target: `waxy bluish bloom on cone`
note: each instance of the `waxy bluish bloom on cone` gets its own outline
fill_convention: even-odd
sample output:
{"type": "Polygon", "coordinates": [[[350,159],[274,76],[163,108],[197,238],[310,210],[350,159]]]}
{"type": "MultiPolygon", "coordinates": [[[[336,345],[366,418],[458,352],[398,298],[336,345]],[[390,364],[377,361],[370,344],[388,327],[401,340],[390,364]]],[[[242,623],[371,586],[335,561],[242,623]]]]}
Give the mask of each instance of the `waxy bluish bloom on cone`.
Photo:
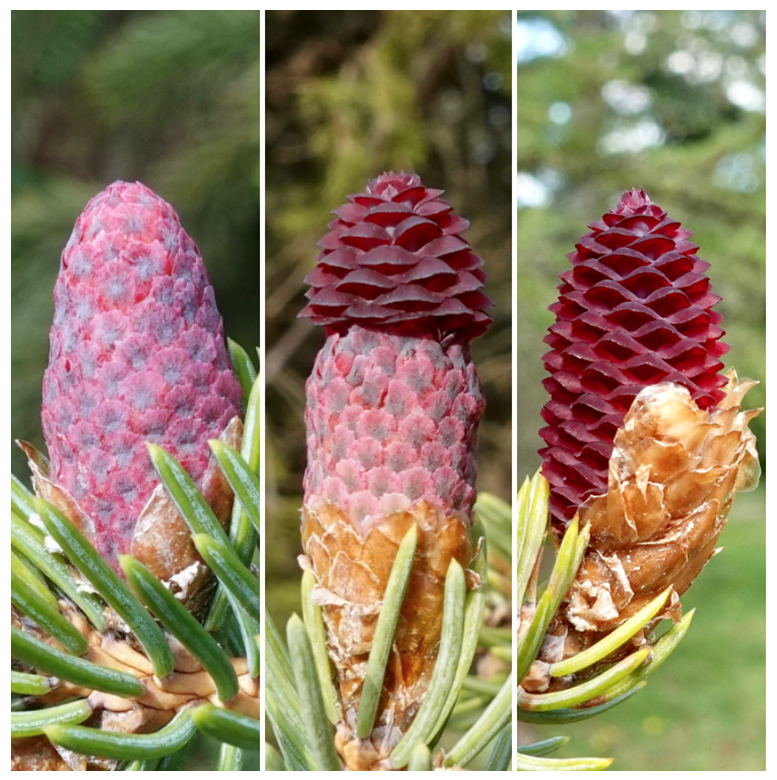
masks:
{"type": "Polygon", "coordinates": [[[543,473],[550,484],[553,525],[558,534],[575,515],[592,529],[590,547],[543,650],[543,660],[551,661],[574,654],[628,618],[670,585],[675,589],[667,615],[679,616],[678,595],[684,592],[713,554],[736,491],[755,487],[759,476],[758,457],[748,423],[760,411],[740,412],[743,395],[755,383],[721,371],[727,346],[722,342],[721,315],[712,309],[718,301],[704,272],[710,266],[696,255],[698,246],[689,241],[691,234],[639,190],[630,192],[579,241],[570,257],[572,268],[562,274],[559,301],[551,307],[557,318],[545,341],[553,348],[544,358],[549,377],[544,383],[551,396],[543,411],[543,473]]]}
{"type": "Polygon", "coordinates": [[[184,522],[163,494],[146,448],[146,442],[158,444],[176,457],[191,475],[220,518],[227,521],[232,495],[211,459],[207,441],[221,436],[241,410],[241,388],[230,366],[214,292],[196,245],[183,229],[173,208],[141,183],[115,182],[91,200],[76,223],[63,255],[54,293],[55,313],[50,335],[50,357],[43,383],[42,425],[51,460],[48,475],[34,465],[37,490],[60,507],[86,534],[101,554],[117,568],[117,556],[130,551],[164,580],[188,566],[197,557],[184,522]]]}
{"type": "MultiPolygon", "coordinates": [[[[177,751],[184,742],[160,729],[188,719],[188,714],[207,701],[258,720],[260,710],[258,676],[246,658],[232,659],[187,611],[199,615],[210,602],[212,577],[191,539],[192,514],[180,494],[200,508],[203,497],[223,526],[231,516],[232,490],[211,454],[207,440],[220,438],[237,447],[241,441],[242,388],[231,367],[213,291],[196,245],[183,229],[173,207],[140,183],[115,182],[87,203],[63,252],[55,290],[49,364],[44,376],[41,418],[50,460],[25,443],[36,491],[76,525],[80,534],[41,501],[36,504],[53,543],[62,545],[69,564],[64,571],[41,567],[61,588],[57,592],[40,578],[38,593],[53,601],[48,613],[27,599],[18,581],[12,590],[13,664],[48,681],[44,690],[26,691],[25,704],[46,722],[12,744],[12,767],[27,770],[120,770],[139,747],[126,741],[145,734],[155,755],[177,751]],[[165,484],[176,483],[185,521],[153,468],[148,442],[166,450],[190,475],[200,496],[176,469],[165,484]],[[47,728],[65,722],[51,704],[82,712],[73,723],[90,722],[80,737],[47,728]],[[49,644],[68,652],[52,660],[30,643],[49,644]],[[124,577],[137,599],[97,559],[99,554],[124,577]],[[112,745],[99,744],[94,735],[111,731],[112,745]],[[107,670],[121,678],[106,681],[107,670]],[[166,637],[154,617],[170,632],[166,637]]],[[[17,524],[18,544],[24,544],[28,513],[17,524]]]]}
{"type": "Polygon", "coordinates": [[[338,736],[339,748],[350,768],[367,768],[389,755],[419,707],[434,666],[439,639],[445,574],[453,557],[466,568],[472,557],[470,530],[475,493],[477,428],[485,403],[475,368],[469,357],[468,342],[485,330],[490,320],[483,310],[492,304],[481,291],[485,279],[480,262],[460,233],[468,226],[441,197],[442,191],[425,188],[416,175],[384,173],[338,209],[321,246],[316,268],[307,276],[309,304],[301,314],[326,328],[326,340],[307,383],[307,463],[302,533],[307,559],[319,582],[313,596],[323,608],[344,707],[344,720],[338,736]],[[400,541],[413,524],[419,533],[415,563],[395,640],[371,744],[360,744],[352,734],[366,664],[385,587],[400,541]]]}

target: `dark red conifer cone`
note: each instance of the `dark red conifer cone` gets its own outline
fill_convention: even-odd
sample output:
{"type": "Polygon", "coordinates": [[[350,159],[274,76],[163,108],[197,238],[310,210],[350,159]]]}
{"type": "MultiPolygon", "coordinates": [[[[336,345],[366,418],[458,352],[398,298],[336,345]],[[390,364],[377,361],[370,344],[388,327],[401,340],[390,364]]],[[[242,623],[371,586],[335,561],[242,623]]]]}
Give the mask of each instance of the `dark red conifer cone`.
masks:
{"type": "Polygon", "coordinates": [[[318,243],[321,248],[316,267],[304,280],[312,287],[306,294],[310,302],[299,316],[308,317],[316,324],[327,326],[327,332],[345,332],[352,326],[387,328],[400,332],[406,329],[414,335],[420,328],[437,340],[467,342],[485,332],[492,319],[483,311],[493,304],[482,292],[485,279],[481,260],[460,235],[470,225],[441,197],[443,190],[426,188],[415,174],[386,172],[369,183],[366,192],[348,196],[348,203],[334,210],[336,219],[329,223],[330,232],[318,243]]]}
{"type": "Polygon", "coordinates": [[[722,342],[721,315],[712,309],[720,298],[712,292],[706,263],[696,255],[698,246],[688,240],[692,234],[649,199],[642,189],[624,193],[616,207],[590,226],[591,232],[582,237],[569,257],[573,267],[561,274],[559,301],[550,307],[557,317],[544,341],[552,348],[542,359],[550,376],[543,382],[551,397],[541,412],[547,426],[539,432],[547,446],[541,450],[544,474],[551,487],[551,512],[556,523],[566,525],[589,497],[607,493],[608,467],[615,434],[640,389],[663,381],[685,386],[701,409],[713,409],[723,396],[722,356],[729,348],[722,342]]]}

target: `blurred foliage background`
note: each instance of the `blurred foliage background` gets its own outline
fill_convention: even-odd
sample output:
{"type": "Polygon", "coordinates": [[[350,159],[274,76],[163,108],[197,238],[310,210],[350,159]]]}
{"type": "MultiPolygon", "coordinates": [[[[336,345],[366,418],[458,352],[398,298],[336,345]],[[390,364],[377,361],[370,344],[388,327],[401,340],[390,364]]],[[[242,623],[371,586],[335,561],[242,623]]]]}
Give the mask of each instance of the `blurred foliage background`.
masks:
{"type": "Polygon", "coordinates": [[[299,604],[300,517],[302,478],[305,465],[304,383],[324,339],[324,330],[296,317],[305,303],[303,277],[314,267],[318,241],[326,232],[331,210],[343,204],[348,194],[363,191],[368,181],[388,169],[419,173],[425,185],[446,190],[445,198],[472,224],[464,236],[483,259],[489,279],[485,292],[495,301],[493,327],[471,345],[489,403],[480,436],[479,487],[509,500],[511,485],[511,80],[511,13],[499,11],[268,11],[266,17],[266,355],[263,368],[267,384],[266,570],[268,607],[280,626],[299,604]]]}
{"type": "MultiPolygon", "coordinates": [[[[260,11],[12,11],[12,435],[43,446],[39,420],[41,383],[48,356],[48,332],[53,314],[52,293],[61,255],[76,218],[89,200],[115,179],[142,181],[175,207],[185,228],[199,246],[214,285],[227,334],[250,350],[259,344],[260,11]]],[[[26,478],[27,468],[13,443],[13,473],[26,478]]]]}
{"type": "MultiPolygon", "coordinates": [[[[518,474],[532,473],[538,466],[540,410],[545,401],[542,339],[554,318],[547,308],[557,297],[558,274],[569,266],[566,256],[589,225],[613,206],[623,191],[642,186],[652,199],[693,232],[720,302],[730,352],[723,358],[742,375],[765,381],[765,11],[529,11],[518,13],[517,81],[518,233],[517,293],[518,415],[518,474]]],[[[575,737],[564,755],[603,754],[617,757],[613,769],[759,770],[765,767],[765,594],[764,583],[765,507],[763,482],[758,493],[738,497],[722,541],[727,550],[712,562],[683,600],[685,607],[700,606],[687,639],[642,692],[604,717],[559,730],[575,737]]],[[[752,423],[763,461],[765,450],[765,415],[752,423]]],[[[763,383],[748,395],[749,406],[764,406],[765,391],[763,383]]]]}

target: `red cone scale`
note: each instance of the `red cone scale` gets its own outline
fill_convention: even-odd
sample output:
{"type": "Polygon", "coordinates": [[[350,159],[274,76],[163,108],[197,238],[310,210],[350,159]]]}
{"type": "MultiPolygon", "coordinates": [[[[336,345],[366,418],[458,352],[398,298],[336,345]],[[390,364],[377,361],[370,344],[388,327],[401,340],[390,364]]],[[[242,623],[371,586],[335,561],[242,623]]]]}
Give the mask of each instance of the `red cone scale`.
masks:
{"type": "Polygon", "coordinates": [[[79,510],[81,522],[98,550],[116,567],[117,556],[129,550],[137,520],[158,482],[144,443],[153,442],[173,453],[211,500],[207,470],[209,455],[207,439],[219,437],[231,419],[240,414],[241,391],[228,359],[213,290],[196,246],[181,226],[174,209],[142,184],[117,182],[92,199],[78,219],[64,252],[55,289],[55,314],[50,336],[50,358],[43,382],[42,425],[50,456],[50,480],[66,491],[79,510]]]}
{"type": "Polygon", "coordinates": [[[305,280],[311,287],[307,294],[311,302],[300,315],[342,333],[352,325],[381,326],[415,323],[439,341],[451,336],[467,341],[483,333],[491,320],[483,311],[492,304],[481,291],[485,278],[480,259],[459,234],[470,224],[454,213],[451,205],[439,198],[443,191],[424,187],[417,175],[385,173],[369,184],[365,193],[348,196],[348,203],[334,211],[337,218],[329,224],[330,232],[318,243],[322,249],[315,269],[305,280]]]}
{"type": "Polygon", "coordinates": [[[688,240],[692,233],[670,218],[639,189],[624,194],[615,208],[591,226],[591,232],[582,237],[569,257],[573,267],[562,274],[559,301],[551,307],[557,318],[545,340],[552,349],[543,358],[549,377],[543,382],[551,397],[541,412],[547,426],[539,432],[547,445],[540,453],[544,459],[543,472],[551,487],[551,512],[556,521],[565,525],[589,497],[607,493],[608,465],[615,435],[637,394],[646,386],[666,381],[685,387],[701,410],[713,410],[722,399],[727,378],[720,373],[728,347],[722,342],[721,315],[712,309],[720,299],[712,292],[705,270],[710,266],[695,255],[699,247],[688,240]]]}

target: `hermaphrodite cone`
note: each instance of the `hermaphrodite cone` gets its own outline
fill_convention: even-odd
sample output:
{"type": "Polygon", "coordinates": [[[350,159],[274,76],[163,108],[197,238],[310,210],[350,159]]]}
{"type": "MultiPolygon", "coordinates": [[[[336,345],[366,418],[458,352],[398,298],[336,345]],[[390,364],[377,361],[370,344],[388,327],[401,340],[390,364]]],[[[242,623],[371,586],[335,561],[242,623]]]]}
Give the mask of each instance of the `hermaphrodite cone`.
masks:
{"type": "Polygon", "coordinates": [[[626,620],[671,584],[675,590],[664,614],[678,617],[680,596],[712,556],[736,491],[757,485],[759,470],[755,441],[747,425],[759,411],[740,412],[741,399],[754,382],[738,379],[733,371],[723,376],[720,358],[728,349],[721,341],[720,315],[712,309],[718,300],[704,271],[710,266],[696,256],[697,246],[688,240],[691,234],[637,190],[624,194],[617,206],[581,238],[570,258],[574,267],[561,275],[560,300],[550,308],[557,315],[546,341],[553,349],[543,358],[550,377],[544,381],[552,399],[543,407],[543,473],[550,484],[553,527],[558,535],[575,514],[592,529],[590,547],[543,650],[543,661],[574,654],[626,620]]]}
{"type": "Polygon", "coordinates": [[[301,314],[326,327],[326,338],[306,387],[307,463],[302,533],[307,559],[319,582],[314,596],[322,607],[328,631],[329,652],[337,672],[344,710],[337,746],[350,768],[367,768],[387,756],[417,712],[433,669],[439,640],[445,575],[452,558],[466,568],[472,557],[470,530],[475,492],[477,427],[485,406],[481,387],[467,348],[470,339],[484,332],[490,320],[483,310],[491,304],[481,291],[485,279],[479,259],[459,234],[468,226],[440,196],[442,191],[425,188],[416,175],[384,173],[337,210],[328,234],[321,241],[317,267],[307,278],[309,304],[301,314]],[[390,659],[373,737],[363,742],[355,738],[354,729],[365,668],[387,580],[401,539],[413,524],[419,529],[417,552],[390,659]]]}
{"type": "Polygon", "coordinates": [[[207,440],[220,437],[240,412],[241,387],[230,366],[214,292],[196,245],[183,229],[173,208],[141,183],[116,182],[92,199],[78,219],[63,255],[54,293],[55,313],[50,335],[50,357],[43,383],[42,426],[50,457],[49,475],[36,472],[36,488],[63,509],[118,571],[117,556],[129,551],[165,580],[198,560],[184,522],[167,503],[144,444],[156,443],[175,456],[194,479],[223,523],[229,515],[232,495],[211,459],[207,440]]]}

